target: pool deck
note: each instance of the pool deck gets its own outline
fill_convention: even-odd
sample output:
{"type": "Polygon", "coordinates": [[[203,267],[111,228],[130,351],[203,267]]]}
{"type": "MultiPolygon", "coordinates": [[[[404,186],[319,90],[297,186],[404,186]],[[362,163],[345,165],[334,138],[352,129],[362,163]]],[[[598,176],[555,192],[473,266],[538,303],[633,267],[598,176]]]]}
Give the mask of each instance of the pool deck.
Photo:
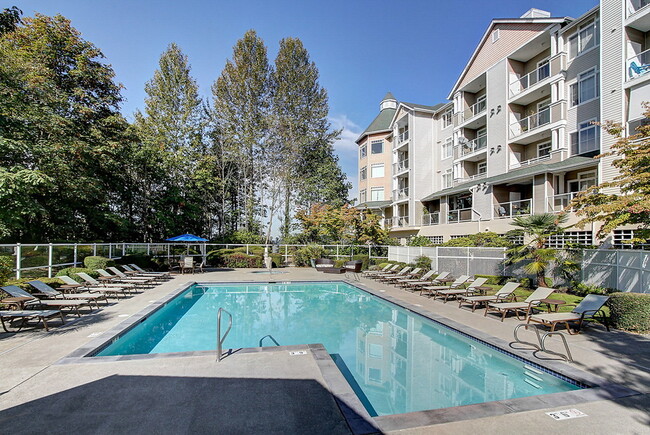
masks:
{"type": "MultiPolygon", "coordinates": [[[[286,274],[253,274],[248,270],[221,271],[179,276],[165,283],[78,319],[68,316],[69,323],[61,327],[55,321],[49,333],[28,328],[17,334],[0,333],[0,429],[14,433],[60,433],[69,432],[92,433],[331,433],[370,432],[463,434],[528,432],[533,433],[650,433],[650,337],[615,331],[608,332],[598,326],[588,328],[580,335],[567,337],[575,362],[565,365],[641,393],[611,400],[594,398],[578,405],[554,406],[519,412],[518,407],[505,404],[491,415],[458,408],[436,414],[405,414],[402,418],[408,421],[408,429],[398,429],[397,419],[371,420],[362,412],[355,411],[350,387],[343,384],[325,349],[316,344],[236,352],[217,363],[213,352],[198,352],[192,355],[91,363],[61,363],[67,356],[190,281],[249,282],[316,280],[342,280],[342,276],[319,273],[311,269],[285,268],[286,274]],[[556,421],[544,413],[577,407],[586,417],[556,421]],[[294,350],[304,351],[297,355],[290,354],[294,350]],[[462,413],[466,419],[455,422],[462,413]]],[[[363,278],[360,283],[381,296],[398,299],[404,305],[468,326],[505,342],[511,342],[516,319],[510,318],[501,323],[496,316],[484,317],[482,310],[472,313],[451,302],[445,304],[363,278]]],[[[540,353],[543,358],[558,359],[540,353]]]]}

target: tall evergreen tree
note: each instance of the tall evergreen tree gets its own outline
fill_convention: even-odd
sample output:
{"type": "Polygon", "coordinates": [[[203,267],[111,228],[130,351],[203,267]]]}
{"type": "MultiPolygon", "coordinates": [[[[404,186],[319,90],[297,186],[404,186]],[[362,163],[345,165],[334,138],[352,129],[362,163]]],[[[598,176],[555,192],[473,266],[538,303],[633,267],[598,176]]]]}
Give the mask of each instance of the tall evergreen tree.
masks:
{"type": "Polygon", "coordinates": [[[260,193],[263,175],[260,164],[269,134],[270,89],[269,84],[270,67],[268,63],[267,50],[262,40],[254,30],[249,30],[234,46],[232,59],[228,60],[220,76],[212,86],[214,101],[213,107],[215,127],[219,132],[224,154],[232,161],[237,161],[240,181],[238,196],[244,215],[239,219],[240,225],[248,231],[259,232],[263,205],[260,193]]]}

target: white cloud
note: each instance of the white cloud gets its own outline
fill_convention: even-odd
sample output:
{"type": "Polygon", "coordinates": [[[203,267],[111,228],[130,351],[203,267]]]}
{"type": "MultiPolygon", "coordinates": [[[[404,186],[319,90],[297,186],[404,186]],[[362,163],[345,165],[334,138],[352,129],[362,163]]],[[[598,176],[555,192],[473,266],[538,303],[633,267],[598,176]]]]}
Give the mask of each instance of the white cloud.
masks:
{"type": "Polygon", "coordinates": [[[352,121],[344,114],[339,115],[328,118],[334,129],[342,129],[339,140],[334,143],[334,149],[339,158],[339,162],[348,179],[352,184],[352,188],[349,193],[350,198],[357,198],[358,181],[357,177],[358,165],[358,146],[355,142],[363,130],[357,124],[352,121]]]}

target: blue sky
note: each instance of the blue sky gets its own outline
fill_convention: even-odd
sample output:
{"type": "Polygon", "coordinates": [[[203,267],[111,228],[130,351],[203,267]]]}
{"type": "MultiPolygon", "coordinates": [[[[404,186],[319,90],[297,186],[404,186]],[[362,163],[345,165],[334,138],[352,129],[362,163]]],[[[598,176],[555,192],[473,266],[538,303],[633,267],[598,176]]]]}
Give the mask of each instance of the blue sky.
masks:
{"type": "MultiPolygon", "coordinates": [[[[552,15],[577,17],[598,4],[596,0],[534,0],[464,1],[414,0],[405,2],[378,0],[242,0],[238,1],[186,0],[182,2],[155,0],[15,0],[7,5],[17,5],[28,17],[38,12],[48,15],[59,13],[69,18],[82,35],[101,49],[116,72],[118,81],[125,86],[122,111],[130,120],[134,111],[143,106],[145,82],[152,77],[160,55],[170,42],[176,42],[188,56],[203,96],[210,97],[210,85],[218,77],[236,42],[249,29],[255,29],[266,43],[271,61],[276,57],[279,39],[289,36],[301,38],[321,72],[321,83],[329,92],[331,121],[334,127],[344,129],[341,140],[335,144],[342,166],[352,182],[356,184],[356,138],[377,114],[379,101],[388,90],[400,100],[424,104],[443,102],[483,34],[492,18],[518,17],[532,7],[550,11],[552,15]]],[[[356,197],[356,185],[350,196],[356,197]]]]}

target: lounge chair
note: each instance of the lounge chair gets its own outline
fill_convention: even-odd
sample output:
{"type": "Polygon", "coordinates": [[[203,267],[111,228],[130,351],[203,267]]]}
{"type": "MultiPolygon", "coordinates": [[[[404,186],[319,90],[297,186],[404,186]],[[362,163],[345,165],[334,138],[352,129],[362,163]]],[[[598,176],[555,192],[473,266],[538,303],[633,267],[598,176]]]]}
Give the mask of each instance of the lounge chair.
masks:
{"type": "Polygon", "coordinates": [[[321,271],[324,269],[332,268],[336,265],[335,264],[334,260],[329,259],[325,258],[320,258],[315,260],[315,266],[316,270],[321,271]]]}
{"type": "Polygon", "coordinates": [[[396,275],[394,276],[388,276],[383,279],[384,282],[392,284],[397,284],[398,281],[402,279],[413,279],[417,278],[420,273],[422,269],[420,268],[414,268],[414,269],[409,272],[408,272],[401,276],[396,275]]]}
{"type": "Polygon", "coordinates": [[[75,289],[72,289],[72,291],[84,291],[95,292],[103,294],[107,296],[114,296],[119,299],[119,293],[124,293],[123,289],[115,289],[111,287],[105,287],[100,284],[96,286],[88,283],[84,284],[80,284],[75,280],[68,276],[58,276],[57,278],[64,282],[65,284],[70,285],[79,285],[79,287],[75,289]]]}
{"type": "MultiPolygon", "coordinates": [[[[112,275],[103,269],[95,269],[102,277],[109,278],[113,283],[122,284],[131,284],[137,286],[143,286],[149,283],[154,280],[153,278],[141,277],[133,277],[117,275],[112,275]]],[[[110,268],[112,270],[116,268],[110,268]]]]}
{"type": "Polygon", "coordinates": [[[459,297],[459,309],[464,304],[471,304],[472,308],[472,312],[474,312],[477,306],[481,304],[494,303],[505,301],[514,296],[513,293],[520,285],[520,283],[514,282],[507,283],[493,295],[489,296],[463,296],[459,297]]]}
{"type": "Polygon", "coordinates": [[[385,271],[377,272],[370,275],[369,278],[377,280],[381,277],[386,276],[393,275],[399,272],[401,266],[398,264],[393,264],[385,271]]]}
{"type": "Polygon", "coordinates": [[[367,270],[362,272],[362,276],[367,277],[378,273],[387,272],[388,270],[389,269],[395,265],[389,264],[387,264],[383,269],[379,270],[367,270]]]}
{"type": "Polygon", "coordinates": [[[49,332],[47,320],[56,316],[60,317],[63,325],[65,322],[62,312],[58,310],[0,310],[0,321],[5,332],[10,332],[6,325],[5,320],[9,320],[9,324],[13,320],[20,319],[21,323],[17,330],[20,331],[27,323],[27,321],[34,318],[43,323],[44,329],[49,332]]]}
{"type": "Polygon", "coordinates": [[[55,307],[59,309],[68,308],[72,310],[79,318],[81,315],[79,308],[86,305],[92,313],[92,307],[87,300],[60,300],[40,299],[26,291],[14,285],[0,287],[5,292],[13,297],[30,298],[22,305],[26,308],[33,307],[49,307],[47,308],[55,307]]]}
{"type": "Polygon", "coordinates": [[[440,285],[442,280],[448,277],[451,274],[448,272],[443,272],[428,281],[423,281],[420,283],[412,284],[412,290],[414,291],[418,291],[422,292],[424,288],[424,287],[434,285],[440,285]]]}
{"type": "Polygon", "coordinates": [[[569,334],[576,334],[579,332],[585,319],[593,318],[597,320],[596,316],[600,314],[600,320],[609,332],[610,329],[605,314],[602,308],[608,300],[609,296],[589,294],[570,312],[566,313],[553,313],[530,315],[526,323],[534,322],[543,324],[551,327],[551,332],[553,332],[559,323],[564,323],[569,334]],[[577,327],[573,333],[569,326],[569,322],[577,322],[577,327]]]}
{"type": "Polygon", "coordinates": [[[412,287],[421,284],[427,285],[431,282],[430,280],[433,275],[436,271],[430,270],[421,277],[417,279],[402,279],[398,280],[397,285],[406,288],[412,287]]]}
{"type": "Polygon", "coordinates": [[[130,268],[135,271],[139,272],[141,275],[146,276],[161,276],[159,277],[164,278],[168,279],[171,278],[171,274],[168,272],[161,272],[147,271],[143,269],[136,264],[131,264],[127,265],[123,265],[122,267],[127,270],[130,268]]]}
{"type": "Polygon", "coordinates": [[[555,289],[543,287],[538,287],[535,291],[528,296],[524,301],[520,302],[487,303],[484,315],[486,317],[489,311],[497,311],[502,313],[501,319],[502,323],[509,311],[514,311],[517,319],[522,320],[527,316],[531,314],[533,308],[538,306],[541,300],[546,299],[555,291],[555,289]],[[521,318],[519,314],[520,310],[525,313],[524,318],[521,318]]]}
{"type": "Polygon", "coordinates": [[[462,275],[450,284],[445,286],[424,286],[421,295],[424,295],[426,291],[429,296],[435,298],[439,291],[447,290],[456,289],[464,285],[470,278],[468,275],[462,275]]]}
{"type": "MultiPolygon", "coordinates": [[[[650,71],[650,64],[646,64],[638,65],[636,62],[632,61],[629,67],[630,71],[634,73],[638,76],[642,75],[650,71]]],[[[632,74],[629,75],[632,77],[632,74]]]]}
{"type": "Polygon", "coordinates": [[[388,280],[389,281],[396,277],[404,277],[411,269],[411,267],[407,266],[406,266],[396,273],[383,275],[379,275],[376,279],[381,282],[387,281],[388,280]]]}
{"type": "Polygon", "coordinates": [[[116,274],[115,279],[119,281],[130,283],[139,284],[137,283],[146,284],[151,284],[156,279],[152,277],[130,277],[117,268],[115,267],[107,267],[112,272],[116,274]]]}
{"type": "Polygon", "coordinates": [[[449,297],[453,297],[457,298],[461,296],[472,296],[477,290],[477,288],[483,286],[487,282],[487,278],[480,277],[476,279],[465,288],[459,288],[443,290],[438,290],[436,294],[444,298],[444,304],[448,301],[449,297]]]}
{"type": "Polygon", "coordinates": [[[79,276],[94,289],[103,287],[107,291],[114,291],[116,295],[120,292],[126,296],[126,289],[135,291],[135,285],[131,284],[106,283],[102,283],[93,278],[85,272],[78,272],[77,275],[79,276]]]}
{"type": "Polygon", "coordinates": [[[108,305],[108,300],[106,294],[96,293],[91,293],[87,292],[81,293],[65,294],[56,290],[40,280],[34,280],[27,282],[40,293],[33,293],[34,296],[42,296],[54,299],[60,298],[63,299],[71,299],[73,300],[78,299],[87,300],[90,302],[94,302],[99,310],[98,300],[104,300],[106,305],[108,305]]]}

